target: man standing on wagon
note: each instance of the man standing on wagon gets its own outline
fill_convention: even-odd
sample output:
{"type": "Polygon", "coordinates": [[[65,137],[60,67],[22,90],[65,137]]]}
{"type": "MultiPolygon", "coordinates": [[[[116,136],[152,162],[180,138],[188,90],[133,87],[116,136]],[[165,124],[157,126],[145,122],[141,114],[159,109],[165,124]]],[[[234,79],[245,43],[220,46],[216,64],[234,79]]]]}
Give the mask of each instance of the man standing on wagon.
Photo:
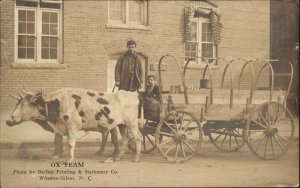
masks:
{"type": "Polygon", "coordinates": [[[127,43],[127,52],[120,56],[117,63],[115,67],[115,85],[119,87],[119,90],[133,91],[137,91],[137,90],[142,88],[143,86],[143,82],[144,73],[140,58],[138,56],[136,53],[136,49],[137,43],[133,40],[129,40],[127,43]]]}

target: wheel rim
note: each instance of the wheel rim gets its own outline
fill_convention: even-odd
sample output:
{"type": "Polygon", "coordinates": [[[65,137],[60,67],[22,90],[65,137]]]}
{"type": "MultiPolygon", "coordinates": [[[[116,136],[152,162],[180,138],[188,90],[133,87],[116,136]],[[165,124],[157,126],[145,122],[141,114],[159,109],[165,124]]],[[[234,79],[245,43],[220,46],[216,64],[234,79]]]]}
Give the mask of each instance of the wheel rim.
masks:
{"type": "Polygon", "coordinates": [[[230,128],[223,128],[215,130],[209,132],[208,136],[214,146],[219,149],[223,151],[230,152],[238,151],[240,149],[245,145],[245,142],[243,136],[243,130],[245,129],[241,128],[232,127],[230,128]]]}
{"type": "Polygon", "coordinates": [[[170,162],[183,162],[189,160],[197,150],[202,142],[202,130],[201,125],[198,119],[192,114],[188,112],[184,111],[172,111],[167,114],[159,123],[156,132],[156,144],[159,152],[163,158],[170,162]],[[162,137],[161,141],[158,139],[162,137]]]}
{"type": "Polygon", "coordinates": [[[288,149],[293,140],[294,133],[295,129],[294,121],[291,112],[281,104],[276,102],[268,102],[258,107],[252,115],[251,119],[247,121],[245,136],[245,138],[251,151],[257,156],[262,159],[267,160],[276,159],[283,155],[288,149]]]}

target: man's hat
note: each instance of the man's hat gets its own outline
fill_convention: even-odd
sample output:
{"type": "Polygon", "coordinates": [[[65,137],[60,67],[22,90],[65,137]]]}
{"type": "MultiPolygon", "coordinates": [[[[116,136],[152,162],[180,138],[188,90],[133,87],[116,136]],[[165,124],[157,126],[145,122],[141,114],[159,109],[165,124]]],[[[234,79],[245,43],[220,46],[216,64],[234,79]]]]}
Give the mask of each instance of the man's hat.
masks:
{"type": "Polygon", "coordinates": [[[138,46],[137,45],[137,44],[134,40],[130,40],[127,42],[127,46],[132,45],[138,46]]]}
{"type": "Polygon", "coordinates": [[[148,75],[147,78],[147,79],[152,78],[155,80],[156,80],[156,76],[151,74],[152,75],[148,75]]]}

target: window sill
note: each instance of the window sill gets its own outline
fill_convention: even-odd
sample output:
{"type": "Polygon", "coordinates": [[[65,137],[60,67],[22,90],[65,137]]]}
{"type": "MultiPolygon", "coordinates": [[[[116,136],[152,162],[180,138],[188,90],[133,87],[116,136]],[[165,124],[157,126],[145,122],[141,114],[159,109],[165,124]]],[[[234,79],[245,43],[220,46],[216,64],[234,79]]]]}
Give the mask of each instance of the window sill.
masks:
{"type": "MultiPolygon", "coordinates": [[[[206,63],[202,63],[190,62],[188,65],[187,69],[205,69],[206,65],[207,65],[206,63]]],[[[219,67],[219,65],[211,65],[210,67],[212,70],[220,68],[219,67]]],[[[187,62],[185,62],[182,68],[184,68],[184,67],[186,63],[187,62]]]]}
{"type": "Polygon", "coordinates": [[[21,69],[64,69],[69,68],[69,65],[56,63],[12,63],[12,68],[21,69]]]}
{"type": "Polygon", "coordinates": [[[152,30],[150,26],[140,25],[133,25],[118,23],[107,23],[106,26],[106,28],[118,29],[122,29],[137,30],[143,30],[148,31],[152,30]]]}

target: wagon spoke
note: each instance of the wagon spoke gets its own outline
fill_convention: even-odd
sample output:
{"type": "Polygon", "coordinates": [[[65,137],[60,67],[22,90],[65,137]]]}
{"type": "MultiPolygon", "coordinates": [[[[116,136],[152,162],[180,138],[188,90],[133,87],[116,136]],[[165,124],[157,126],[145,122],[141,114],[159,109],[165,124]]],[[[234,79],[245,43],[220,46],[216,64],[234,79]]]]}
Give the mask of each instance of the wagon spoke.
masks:
{"type": "Polygon", "coordinates": [[[240,145],[238,141],[237,141],[236,137],[234,137],[236,144],[237,142],[238,148],[240,145]]]}
{"type": "Polygon", "coordinates": [[[264,158],[266,159],[266,156],[268,144],[269,140],[269,136],[267,136],[267,141],[266,142],[264,154],[264,158]]]}
{"type": "Polygon", "coordinates": [[[183,141],[194,153],[195,151],[195,150],[189,143],[184,140],[183,141]]]}
{"type": "Polygon", "coordinates": [[[187,138],[189,137],[185,138],[192,141],[197,141],[198,143],[199,139],[189,138],[187,138]]]}
{"type": "Polygon", "coordinates": [[[250,132],[264,132],[266,130],[247,130],[250,132]]]}
{"type": "Polygon", "coordinates": [[[144,134],[143,136],[143,140],[144,148],[144,152],[146,149],[146,142],[144,134]]]}
{"type": "MultiPolygon", "coordinates": [[[[226,134],[220,146],[221,147],[222,147],[227,137],[227,134],[226,134]]],[[[227,131],[226,133],[228,133],[227,131]]]]}
{"type": "Polygon", "coordinates": [[[251,120],[254,122],[264,128],[267,129],[267,127],[259,122],[255,120],[251,120]]]}
{"type": "Polygon", "coordinates": [[[194,128],[194,129],[184,132],[188,134],[193,132],[196,131],[200,130],[200,128],[198,127],[194,128]]]}
{"type": "Polygon", "coordinates": [[[185,151],[182,143],[180,143],[180,145],[184,159],[186,159],[185,151]]]}
{"type": "Polygon", "coordinates": [[[284,113],[285,112],[286,112],[285,108],[280,114],[278,117],[278,119],[277,117],[274,123],[275,125],[277,121],[281,119],[281,118],[284,113]]]}
{"type": "Polygon", "coordinates": [[[268,122],[267,126],[268,124],[268,128],[270,125],[269,125],[271,121],[270,118],[270,114],[269,109],[270,111],[269,107],[269,103],[267,103],[267,108],[266,115],[268,122]]]}
{"type": "Polygon", "coordinates": [[[281,151],[285,151],[284,150],[282,146],[275,136],[273,134],[273,138],[274,138],[276,142],[279,146],[281,150],[281,151]]]}
{"type": "MultiPolygon", "coordinates": [[[[213,142],[219,139],[223,134],[219,134],[214,140],[213,138],[213,142]]],[[[225,130],[221,133],[225,133],[226,129],[223,129],[225,130]]]]}
{"type": "Polygon", "coordinates": [[[165,125],[175,133],[177,132],[165,121],[164,120],[165,125]]]}
{"type": "Polygon", "coordinates": [[[185,113],[182,113],[180,125],[179,130],[183,129],[182,128],[182,126],[184,119],[184,117],[185,113]]]}
{"type": "Polygon", "coordinates": [[[274,147],[273,140],[272,142],[272,137],[271,135],[270,139],[272,151],[273,157],[275,156],[274,147]]]}
{"type": "Polygon", "coordinates": [[[174,142],[168,147],[168,148],[166,152],[165,153],[166,156],[170,151],[172,147],[174,142]]]}
{"type": "Polygon", "coordinates": [[[167,144],[171,141],[173,141],[173,139],[172,138],[168,138],[165,142],[160,143],[160,146],[167,144]]]}
{"type": "Polygon", "coordinates": [[[174,135],[169,133],[163,132],[159,132],[160,134],[165,136],[174,137],[174,135]]]}
{"type": "Polygon", "coordinates": [[[259,110],[258,111],[258,112],[261,117],[264,121],[267,126],[268,126],[268,124],[266,120],[259,110]]]}
{"type": "MultiPolygon", "coordinates": [[[[259,134],[256,134],[256,137],[264,136],[266,135],[264,131],[256,131],[256,133],[258,132],[261,132],[259,134]]],[[[255,133],[251,134],[254,135],[255,133]]],[[[252,141],[254,138],[252,138],[252,141]]],[[[254,137],[254,136],[253,136],[254,137]]]]}
{"type": "Polygon", "coordinates": [[[274,134],[277,136],[287,142],[291,142],[290,141],[282,136],[281,136],[277,134],[274,134]]]}
{"type": "Polygon", "coordinates": [[[155,145],[152,141],[148,135],[146,135],[147,138],[154,147],[155,145]]]}
{"type": "Polygon", "coordinates": [[[175,157],[175,161],[177,161],[178,153],[178,148],[179,150],[178,143],[176,143],[175,157]]]}
{"type": "Polygon", "coordinates": [[[238,131],[235,129],[233,129],[233,135],[235,131],[239,136],[242,136],[242,134],[238,131]]]}
{"type": "Polygon", "coordinates": [[[265,138],[266,138],[266,136],[265,134],[263,138],[256,149],[256,153],[257,153],[260,147],[263,143],[265,138]]]}
{"type": "Polygon", "coordinates": [[[279,109],[279,105],[276,105],[276,109],[274,111],[273,115],[272,124],[276,123],[275,122],[275,118],[276,120],[277,113],[279,109]]]}
{"type": "Polygon", "coordinates": [[[192,119],[185,125],[183,130],[185,131],[190,124],[192,123],[193,119],[192,119]]]}
{"type": "MultiPolygon", "coordinates": [[[[231,135],[229,135],[229,149],[231,149],[231,135]]],[[[230,133],[233,133],[231,130],[230,133]]]]}
{"type": "Polygon", "coordinates": [[[172,114],[174,119],[174,124],[176,128],[176,131],[178,131],[177,122],[175,114],[175,112],[172,114]]]}
{"type": "MultiPolygon", "coordinates": [[[[280,129],[284,127],[284,125],[285,127],[288,122],[286,122],[284,121],[291,121],[289,119],[285,118],[287,119],[282,119],[282,122],[276,122],[273,126],[272,128],[276,128],[280,127],[280,129]]],[[[284,130],[287,131],[291,131],[291,129],[287,129],[289,130],[284,130]]],[[[290,126],[289,128],[291,128],[290,126]]],[[[290,123],[292,122],[289,122],[290,123]]]]}

